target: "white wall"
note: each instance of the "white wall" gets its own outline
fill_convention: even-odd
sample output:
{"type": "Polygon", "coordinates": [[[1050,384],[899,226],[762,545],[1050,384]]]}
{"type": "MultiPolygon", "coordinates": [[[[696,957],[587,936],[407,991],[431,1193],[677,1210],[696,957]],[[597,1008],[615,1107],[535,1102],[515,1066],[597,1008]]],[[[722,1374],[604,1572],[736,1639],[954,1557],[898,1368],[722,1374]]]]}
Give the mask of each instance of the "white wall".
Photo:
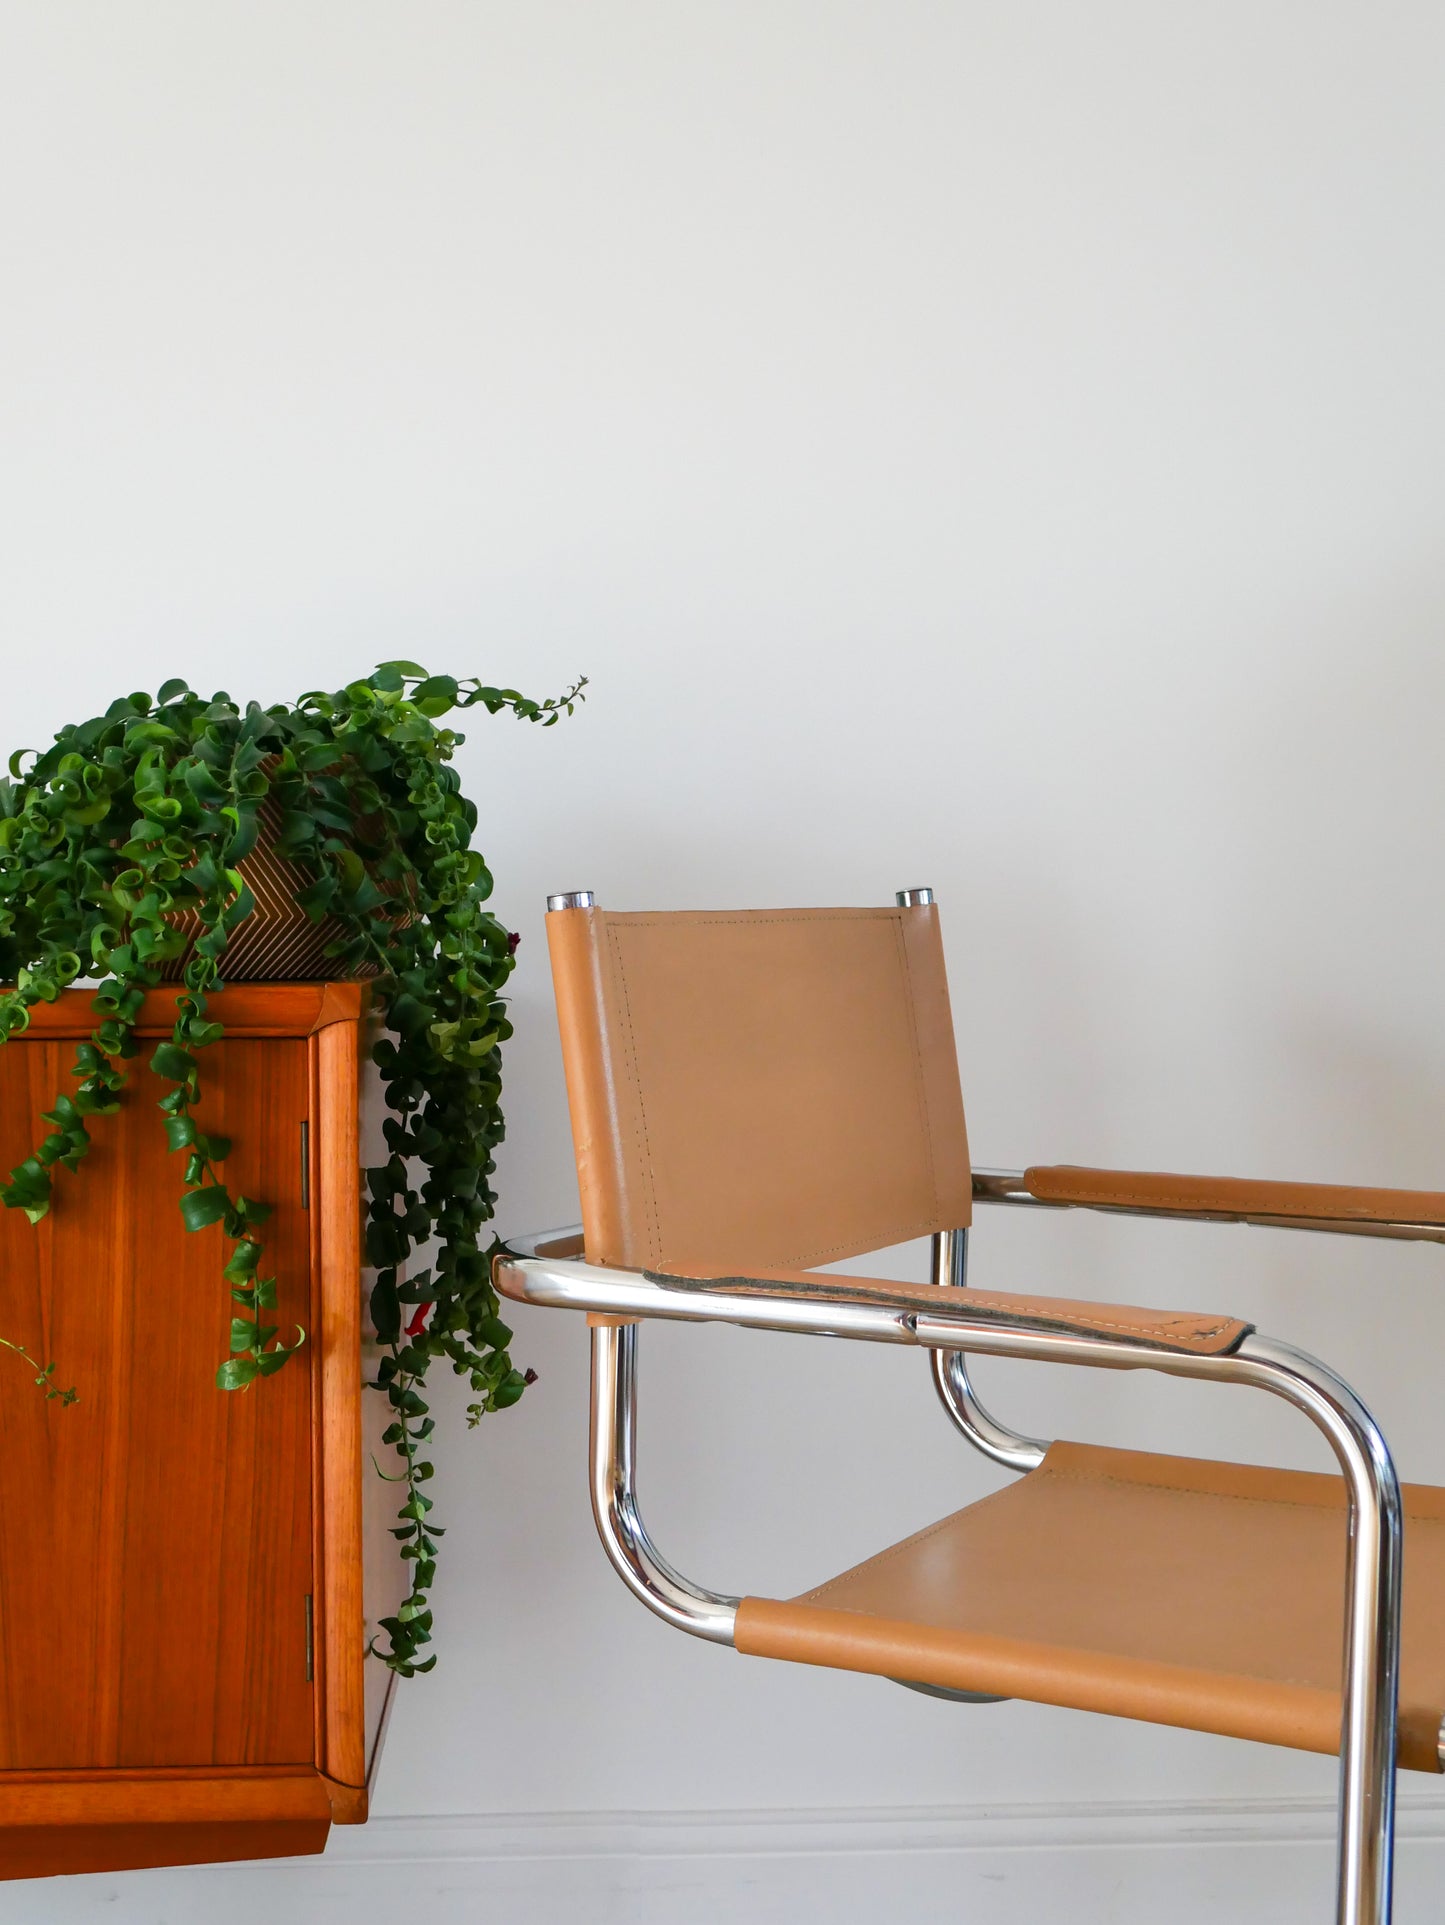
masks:
{"type": "MultiPolygon", "coordinates": [[[[942,902],[974,1151],[985,1163],[1056,1159],[1438,1186],[1445,1111],[1440,885],[1445,271],[1440,244],[1445,18],[1430,3],[812,0],[497,1],[0,4],[1,711],[6,749],[171,673],[270,700],[401,655],[545,692],[586,671],[586,710],[548,735],[483,719],[462,754],[502,912],[521,932],[502,1227],[567,1220],[576,1203],[540,921],[546,890],[589,885],[613,907],[877,902],[927,882],[942,902]]],[[[337,1839],[337,1863],[421,1857],[407,1877],[548,1921],[655,1917],[638,1895],[669,1854],[625,1843],[564,1891],[572,1813],[701,1814],[688,1916],[853,1919],[870,1899],[826,1843],[863,1815],[883,1832],[902,1913],[930,1917],[938,1855],[902,1822],[917,1805],[964,1829],[1007,1806],[1026,1832],[981,1833],[1046,1908],[1084,1890],[1073,1858],[1013,1848],[1077,1838],[1080,1805],[1113,1813],[1099,1918],[1157,1918],[1159,1848],[1242,1802],[1258,1845],[1330,1796],[1329,1762],[1025,1706],[953,1709],[866,1680],[749,1662],[670,1634],[628,1601],[592,1542],[583,1481],[584,1337],[568,1319],[518,1313],[518,1352],[542,1377],[520,1408],[469,1436],[448,1392],[439,1673],[405,1690],[368,1839],[337,1839]],[[756,1842],[796,1811],[824,1826],[816,1880],[785,1896],[801,1847],[756,1842]],[[427,1869],[447,1814],[473,1841],[444,1879],[427,1869]],[[743,1847],[716,1847],[734,1812],[759,1814],[743,1847]]],[[[917,1358],[753,1336],[657,1330],[646,1337],[644,1487],[655,1533],[685,1569],[724,1588],[799,1588],[994,1484],[932,1407],[917,1358]]],[[[1379,1411],[1407,1476],[1441,1481],[1439,1252],[1204,1228],[986,1215],[974,1242],[978,1280],[1240,1312],[1341,1364],[1379,1411]]],[[[996,1366],[978,1375],[1026,1429],[1323,1464],[1298,1422],[1236,1393],[996,1366]]],[[[275,1917],[313,1916],[326,1866],[100,1879],[7,1894],[7,1917],[148,1920],[265,1899],[275,1917]]],[[[1322,1914],[1329,1868],[1321,1846],[1296,1877],[1276,1852],[1271,1917],[1322,1914]]],[[[1207,1917],[1243,1860],[1223,1823],[1210,1875],[1172,1874],[1177,1904],[1207,1917]]],[[[1434,1916],[1444,1875],[1423,1842],[1403,1854],[1406,1917],[1434,1916]]],[[[978,1919],[1020,1918],[1004,1873],[979,1872],[978,1919]]],[[[352,1920],[396,1909],[375,1867],[345,1901],[352,1920]]]]}

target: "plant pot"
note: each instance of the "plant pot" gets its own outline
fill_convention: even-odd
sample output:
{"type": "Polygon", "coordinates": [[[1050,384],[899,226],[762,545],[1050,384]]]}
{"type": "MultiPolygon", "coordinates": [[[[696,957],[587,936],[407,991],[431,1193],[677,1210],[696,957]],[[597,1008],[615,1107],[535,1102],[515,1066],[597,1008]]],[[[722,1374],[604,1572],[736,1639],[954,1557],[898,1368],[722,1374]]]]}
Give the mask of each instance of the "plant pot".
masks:
{"type": "MultiPolygon", "coordinates": [[[[255,848],[237,865],[255,900],[255,910],[232,934],[222,961],[222,974],[227,983],[273,981],[325,981],[335,978],[337,965],[326,949],[347,933],[334,917],[315,923],[297,903],[298,894],[316,880],[313,872],[277,854],[282,815],[273,797],[268,794],[257,806],[258,834],[255,848]]],[[[190,938],[184,951],[164,965],[160,973],[163,983],[180,983],[204,924],[193,912],[180,912],[166,919],[190,938]]],[[[376,973],[372,968],[356,971],[358,977],[376,973]]]]}

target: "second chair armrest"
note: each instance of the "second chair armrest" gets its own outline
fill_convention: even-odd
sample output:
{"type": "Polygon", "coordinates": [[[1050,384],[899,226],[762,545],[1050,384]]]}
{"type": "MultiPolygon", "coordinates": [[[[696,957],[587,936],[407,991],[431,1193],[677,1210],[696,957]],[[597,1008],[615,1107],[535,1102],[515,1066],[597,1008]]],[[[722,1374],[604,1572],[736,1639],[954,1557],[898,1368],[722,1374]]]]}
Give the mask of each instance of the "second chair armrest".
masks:
{"type": "MultiPolygon", "coordinates": [[[[1158,1172],[1118,1171],[1068,1165],[1031,1167],[1022,1173],[1021,1184],[1028,1196],[1043,1202],[1161,1213],[1349,1225],[1445,1226],[1445,1193],[1438,1192],[1233,1178],[1216,1178],[1158,1172]]],[[[982,1172],[978,1193],[987,1197],[987,1176],[982,1172]]]]}

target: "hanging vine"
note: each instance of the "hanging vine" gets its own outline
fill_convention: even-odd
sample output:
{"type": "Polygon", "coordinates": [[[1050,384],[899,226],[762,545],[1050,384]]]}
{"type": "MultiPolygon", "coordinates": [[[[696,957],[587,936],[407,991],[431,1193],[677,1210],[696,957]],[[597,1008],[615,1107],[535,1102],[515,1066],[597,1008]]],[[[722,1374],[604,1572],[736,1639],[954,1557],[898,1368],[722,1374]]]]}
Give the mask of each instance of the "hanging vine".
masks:
{"type": "MultiPolygon", "coordinates": [[[[373,1653],[404,1676],[429,1669],[436,1545],[425,1447],[435,1428],[424,1394],[430,1365],[444,1358],[475,1392],[469,1422],[516,1402],[533,1375],[514,1368],[490,1277],[493,1155],[503,1136],[499,1047],[511,1033],[501,992],[513,966],[513,938],[486,906],[493,880],[471,840],[478,816],[450,763],[463,738],[440,719],[475,707],[551,727],[581,699],[586,678],[548,702],[394,661],[341,690],[266,708],[193,693],[183,679],[115,701],[101,718],[68,727],[27,767],[18,752],[0,782],[0,984],[0,1043],[28,1027],[31,1010],[82,977],[97,980],[94,1033],[77,1048],[71,1090],[43,1115],[49,1131],[0,1188],[0,1201],[38,1223],[53,1205],[57,1169],[77,1171],[90,1145],[89,1122],[118,1110],[144,997],[184,957],[173,1031],[152,1053],[149,1066],[172,1087],[160,1101],[169,1148],[184,1157],[180,1210],[188,1231],[219,1223],[229,1247],[223,1273],[235,1310],[217,1385],[237,1391],[283,1368],[306,1338],[274,1324],[276,1277],[263,1274],[265,1201],[233,1192],[223,1171],[232,1144],[197,1125],[204,1050],[225,1033],[207,1005],[222,983],[227,944],[256,907],[241,866],[257,844],[263,801],[281,821],[275,851],[310,875],[297,900],[316,923],[332,918],[339,932],[327,951],[336,979],[373,974],[372,1001],[387,1030],[372,1052],[388,1095],[387,1161],[367,1172],[366,1258],[376,1272],[370,1312],[384,1352],[376,1382],[393,1410],[384,1441],[397,1450],[405,1499],[396,1531],[411,1590],[373,1653]],[[434,1244],[428,1268],[408,1276],[409,1259],[434,1244]]],[[[53,1363],[36,1377],[49,1396],[73,1400],[52,1384],[53,1363]]]]}

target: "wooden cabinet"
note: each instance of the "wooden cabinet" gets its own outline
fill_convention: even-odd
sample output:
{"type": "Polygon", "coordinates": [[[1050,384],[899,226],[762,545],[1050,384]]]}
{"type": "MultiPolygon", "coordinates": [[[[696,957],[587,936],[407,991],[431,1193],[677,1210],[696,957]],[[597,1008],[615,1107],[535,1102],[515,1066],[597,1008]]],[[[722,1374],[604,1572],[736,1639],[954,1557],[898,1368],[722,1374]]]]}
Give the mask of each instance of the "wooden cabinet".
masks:
{"type": "MultiPolygon", "coordinates": [[[[0,1335],[22,1343],[80,1395],[71,1407],[44,1400],[22,1362],[0,1351],[0,1877],[320,1851],[331,1822],[362,1822],[383,1693],[367,1689],[365,1651],[362,1525],[362,1336],[358,1097],[364,993],[357,985],[240,985],[210,999],[227,1034],[203,1055],[202,1127],[232,1137],[229,1185],[276,1206],[262,1234],[278,1281],[278,1324],[306,1328],[307,1346],[274,1377],[230,1394],[214,1387],[233,1309],[220,1273],[227,1247],[218,1226],[188,1235],[178,1212],[183,1158],[167,1150],[157,1101],[168,1088],[135,1058],[119,1115],[93,1121],[93,1146],[77,1174],[57,1170],[52,1212],[34,1228],[19,1211],[0,1211],[0,1335]]],[[[95,1026],[88,992],[74,991],[35,1012],[30,1029],[0,1048],[0,1171],[14,1166],[44,1134],[41,1113],[68,1087],[75,1043],[95,1026]]],[[[175,991],[149,996],[140,1030],[149,1039],[169,1034],[175,991]]]]}

